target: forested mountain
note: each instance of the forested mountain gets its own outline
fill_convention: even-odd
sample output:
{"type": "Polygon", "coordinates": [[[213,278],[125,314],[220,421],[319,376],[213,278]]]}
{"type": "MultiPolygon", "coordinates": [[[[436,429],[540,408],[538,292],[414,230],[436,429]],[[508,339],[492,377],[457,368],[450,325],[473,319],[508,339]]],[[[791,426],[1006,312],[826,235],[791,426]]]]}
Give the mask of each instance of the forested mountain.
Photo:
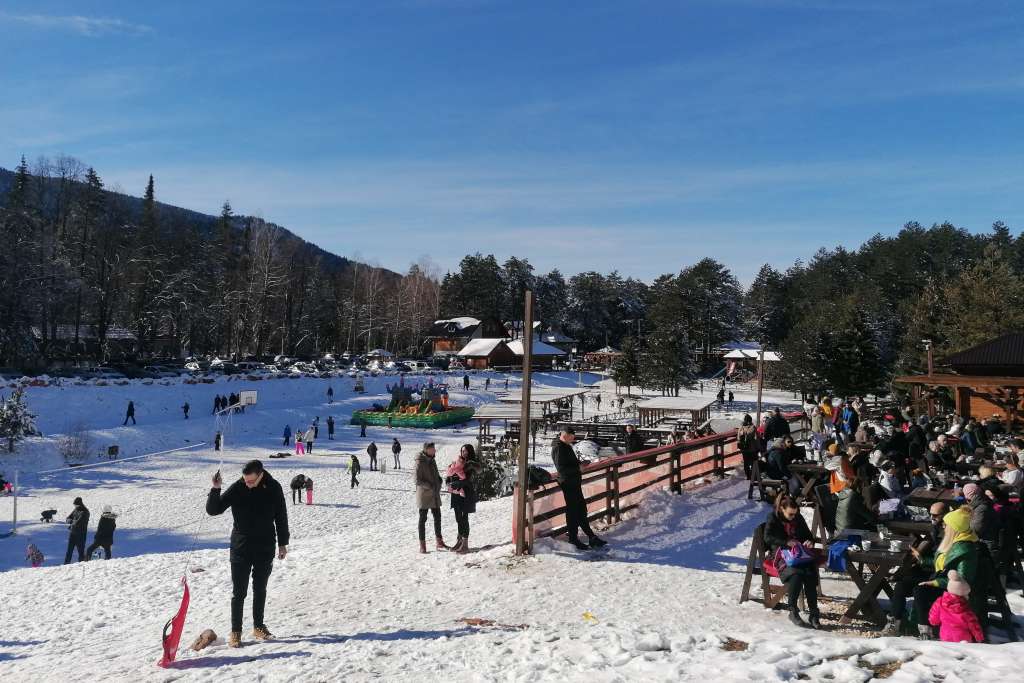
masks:
{"type": "Polygon", "coordinates": [[[148,357],[153,355],[216,354],[235,356],[360,351],[380,346],[402,352],[417,352],[422,330],[437,316],[437,279],[428,266],[414,265],[403,275],[339,257],[301,239],[284,228],[256,217],[235,215],[226,201],[220,216],[211,216],[157,202],[155,180],[150,176],[142,198],[106,191],[97,172],[73,158],[40,159],[31,169],[23,160],[14,172],[0,169],[0,224],[6,248],[0,254],[0,365],[43,365],[61,358],[115,359],[120,356],[148,357]]]}

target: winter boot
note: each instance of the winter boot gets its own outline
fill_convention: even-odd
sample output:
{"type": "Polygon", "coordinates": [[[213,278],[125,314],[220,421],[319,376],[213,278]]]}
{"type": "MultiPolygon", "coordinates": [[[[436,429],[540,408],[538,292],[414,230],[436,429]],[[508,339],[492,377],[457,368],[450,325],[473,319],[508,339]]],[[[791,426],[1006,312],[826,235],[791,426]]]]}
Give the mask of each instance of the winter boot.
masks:
{"type": "Polygon", "coordinates": [[[443,542],[443,537],[437,535],[436,540],[436,550],[449,550],[449,547],[443,542]]]}
{"type": "Polygon", "coordinates": [[[465,554],[469,552],[468,536],[460,536],[458,542],[453,550],[459,554],[465,554]]]}
{"type": "Polygon", "coordinates": [[[265,625],[255,626],[252,632],[252,637],[259,641],[264,641],[272,639],[273,635],[265,625]]]}
{"type": "Polygon", "coordinates": [[[791,611],[789,615],[789,620],[795,625],[801,628],[812,628],[807,622],[803,620],[798,611],[791,611]]]}
{"type": "Polygon", "coordinates": [[[569,543],[579,550],[589,550],[590,548],[588,545],[584,544],[576,537],[571,537],[567,539],[569,543]]]}
{"type": "Polygon", "coordinates": [[[811,628],[815,630],[822,630],[822,625],[820,619],[820,615],[817,613],[811,613],[808,618],[808,622],[811,628]]]}
{"type": "Polygon", "coordinates": [[[419,540],[419,552],[422,554],[427,554],[426,544],[425,540],[421,540],[420,542],[419,540]]]}
{"type": "Polygon", "coordinates": [[[607,545],[607,542],[595,535],[589,538],[589,547],[593,549],[601,548],[607,545]]]}
{"type": "Polygon", "coordinates": [[[918,636],[919,640],[927,641],[934,640],[931,629],[930,625],[924,624],[926,625],[918,625],[918,636]]]}
{"type": "Polygon", "coordinates": [[[230,631],[228,639],[228,647],[233,648],[237,648],[241,647],[241,631],[230,631]]]}

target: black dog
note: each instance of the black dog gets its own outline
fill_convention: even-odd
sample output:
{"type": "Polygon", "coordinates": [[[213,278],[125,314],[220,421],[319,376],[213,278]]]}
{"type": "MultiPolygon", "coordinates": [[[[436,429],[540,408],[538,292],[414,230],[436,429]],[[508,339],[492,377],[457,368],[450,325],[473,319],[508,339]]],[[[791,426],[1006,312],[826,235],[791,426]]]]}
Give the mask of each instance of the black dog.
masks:
{"type": "Polygon", "coordinates": [[[41,512],[41,521],[48,523],[52,522],[54,515],[58,512],[54,508],[49,510],[45,510],[41,512]]]}

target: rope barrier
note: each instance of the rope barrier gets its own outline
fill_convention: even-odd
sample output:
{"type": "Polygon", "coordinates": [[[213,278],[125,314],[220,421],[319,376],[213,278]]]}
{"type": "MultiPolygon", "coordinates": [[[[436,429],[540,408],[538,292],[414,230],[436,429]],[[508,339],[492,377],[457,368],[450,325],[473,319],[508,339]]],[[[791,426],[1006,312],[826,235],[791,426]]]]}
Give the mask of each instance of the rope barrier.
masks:
{"type": "Polygon", "coordinates": [[[36,472],[35,474],[40,476],[64,472],[76,471],[100,467],[116,465],[122,462],[134,460],[192,449],[207,445],[207,442],[201,442],[196,444],[188,446],[136,456],[125,458],[119,458],[108,462],[96,463],[90,465],[72,466],[36,472]]]}

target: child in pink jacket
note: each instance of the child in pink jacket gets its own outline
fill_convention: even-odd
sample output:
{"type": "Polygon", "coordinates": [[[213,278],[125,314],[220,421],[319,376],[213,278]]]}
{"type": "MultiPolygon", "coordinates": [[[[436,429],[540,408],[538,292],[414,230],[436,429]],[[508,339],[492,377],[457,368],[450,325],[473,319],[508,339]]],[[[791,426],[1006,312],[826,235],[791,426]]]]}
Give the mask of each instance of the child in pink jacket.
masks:
{"type": "Polygon", "coordinates": [[[929,621],[931,625],[940,627],[940,640],[946,642],[983,642],[984,636],[977,617],[968,603],[967,597],[971,590],[969,584],[962,580],[956,570],[949,570],[947,590],[932,606],[929,613],[929,621]]]}

